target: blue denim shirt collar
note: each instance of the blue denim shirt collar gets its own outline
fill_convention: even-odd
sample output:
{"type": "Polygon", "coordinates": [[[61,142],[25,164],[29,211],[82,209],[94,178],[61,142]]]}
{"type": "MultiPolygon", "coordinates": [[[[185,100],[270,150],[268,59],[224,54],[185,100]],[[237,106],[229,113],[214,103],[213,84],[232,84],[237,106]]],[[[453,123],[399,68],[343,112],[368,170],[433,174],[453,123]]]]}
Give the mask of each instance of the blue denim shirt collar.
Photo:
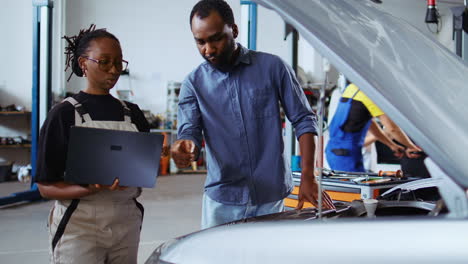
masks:
{"type": "MultiPolygon", "coordinates": [[[[234,68],[240,64],[241,63],[248,64],[246,65],[251,64],[252,61],[251,56],[251,50],[248,49],[243,46],[239,43],[237,43],[239,50],[240,48],[239,55],[234,63],[232,68],[234,68]]],[[[216,68],[211,65],[212,64],[207,61],[206,62],[210,67],[208,68],[212,71],[216,70],[216,68]]]]}
{"type": "Polygon", "coordinates": [[[237,43],[238,47],[240,50],[240,51],[239,55],[234,64],[234,66],[237,66],[241,62],[245,64],[251,64],[251,51],[248,49],[244,47],[239,43],[237,43]]]}

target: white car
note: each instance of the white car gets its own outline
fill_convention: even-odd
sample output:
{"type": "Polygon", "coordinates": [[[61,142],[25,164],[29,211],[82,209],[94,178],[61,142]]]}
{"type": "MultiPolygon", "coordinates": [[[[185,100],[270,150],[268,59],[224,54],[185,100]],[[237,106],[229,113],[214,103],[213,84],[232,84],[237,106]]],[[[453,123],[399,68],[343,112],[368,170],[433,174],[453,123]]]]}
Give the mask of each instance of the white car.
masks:
{"type": "Polygon", "coordinates": [[[383,195],[376,213],[377,218],[355,217],[366,215],[361,203],[337,203],[337,211],[324,211],[322,219],[317,219],[317,212],[313,209],[308,209],[243,220],[197,232],[166,242],[156,249],[146,263],[390,263],[468,263],[468,117],[468,68],[466,63],[453,53],[406,22],[380,10],[370,0],[254,0],[259,4],[274,10],[288,23],[294,26],[306,40],[345,76],[359,87],[427,153],[426,163],[432,179],[409,183],[383,195]],[[442,199],[438,201],[422,201],[416,197],[403,202],[399,197],[406,192],[436,186],[442,199]]]}

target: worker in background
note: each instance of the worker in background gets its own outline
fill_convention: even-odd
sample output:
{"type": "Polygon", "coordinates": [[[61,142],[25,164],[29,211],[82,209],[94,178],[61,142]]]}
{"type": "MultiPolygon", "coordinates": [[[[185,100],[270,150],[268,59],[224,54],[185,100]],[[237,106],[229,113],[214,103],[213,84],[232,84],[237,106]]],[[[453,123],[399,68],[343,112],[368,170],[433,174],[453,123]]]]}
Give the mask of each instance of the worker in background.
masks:
{"type": "Polygon", "coordinates": [[[49,228],[52,263],[137,263],[137,257],[143,213],[143,206],[136,200],[142,189],[133,187],[119,187],[117,178],[112,186],[92,185],[78,185],[64,182],[64,176],[70,127],[79,126],[117,130],[149,132],[149,125],[142,112],[137,105],[114,98],[109,92],[114,87],[127,63],[122,57],[122,51],[118,39],[104,29],[96,29],[93,24],[89,29],[81,30],[77,36],[65,37],[69,45],[65,48],[67,70],[70,66],[74,74],[86,78],[87,85],[85,89],[52,108],[40,131],[37,168],[35,180],[43,197],[56,200],[51,212],[48,224],[49,228]]]}
{"type": "MultiPolygon", "coordinates": [[[[401,170],[405,176],[411,177],[424,178],[429,178],[430,174],[427,168],[424,163],[424,161],[427,156],[423,151],[417,154],[418,155],[413,154],[413,158],[409,158],[406,154],[399,160],[401,166],[401,170]]],[[[375,149],[369,150],[373,145],[374,149],[375,147],[373,143],[376,141],[382,141],[378,138],[369,130],[367,133],[364,143],[363,150],[364,162],[364,166],[366,170],[373,171],[374,167],[377,159],[376,154],[377,154],[375,149]],[[366,161],[366,155],[369,156],[366,161]],[[373,157],[375,153],[375,158],[373,157]]]]}
{"type": "Polygon", "coordinates": [[[328,163],[331,169],[336,170],[356,172],[365,172],[363,161],[362,150],[367,132],[370,131],[375,138],[380,141],[391,149],[396,157],[402,158],[405,154],[410,158],[420,157],[417,153],[421,151],[393,121],[381,110],[354,84],[350,84],[346,88],[342,95],[336,111],[329,126],[329,140],[326,149],[326,155],[328,163]],[[385,129],[385,133],[374,119],[378,117],[385,129]],[[403,145],[396,144],[393,140],[397,141],[403,145]]]}
{"type": "MultiPolygon", "coordinates": [[[[278,102],[282,104],[288,118],[294,126],[302,155],[302,173],[298,209],[302,208],[305,201],[318,205],[318,185],[314,176],[314,160],[316,125],[316,119],[296,78],[292,69],[278,57],[270,54],[249,50],[235,41],[239,33],[230,7],[224,0],[201,0],[194,6],[190,15],[190,27],[199,52],[206,61],[196,68],[183,82],[179,98],[178,121],[178,139],[173,145],[171,151],[174,161],[179,168],[188,167],[192,161],[196,160],[201,146],[202,133],[205,139],[208,170],[203,199],[202,228],[206,228],[235,220],[283,211],[283,199],[289,195],[293,187],[291,172],[283,155],[282,127],[278,102]]],[[[323,208],[334,208],[332,199],[323,191],[323,208]]]]}

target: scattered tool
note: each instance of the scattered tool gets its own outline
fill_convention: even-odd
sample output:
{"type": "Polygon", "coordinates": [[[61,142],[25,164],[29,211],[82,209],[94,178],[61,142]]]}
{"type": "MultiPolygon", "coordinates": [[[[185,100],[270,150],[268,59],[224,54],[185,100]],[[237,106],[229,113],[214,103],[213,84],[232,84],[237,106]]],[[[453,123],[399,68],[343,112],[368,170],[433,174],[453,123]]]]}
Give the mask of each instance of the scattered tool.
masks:
{"type": "Polygon", "coordinates": [[[384,171],[380,170],[378,173],[378,176],[385,177],[390,177],[403,178],[403,172],[401,170],[393,171],[384,171]]]}
{"type": "Polygon", "coordinates": [[[397,179],[402,179],[404,176],[402,170],[390,171],[385,171],[381,170],[376,173],[354,172],[339,171],[326,169],[323,169],[323,176],[324,176],[330,179],[334,179],[342,181],[351,181],[357,184],[359,183],[370,184],[374,184],[388,182],[397,179]]]}
{"type": "Polygon", "coordinates": [[[371,176],[386,177],[403,178],[404,176],[402,171],[401,170],[393,171],[384,171],[380,170],[378,173],[354,172],[350,172],[333,170],[323,169],[323,174],[324,176],[333,177],[350,177],[348,178],[356,177],[371,176]]]}
{"type": "Polygon", "coordinates": [[[366,180],[369,180],[369,177],[358,177],[352,180],[354,183],[359,183],[366,180]]]}
{"type": "Polygon", "coordinates": [[[384,178],[382,179],[378,179],[363,181],[360,183],[371,184],[382,183],[391,181],[393,179],[389,178],[384,178]]]}

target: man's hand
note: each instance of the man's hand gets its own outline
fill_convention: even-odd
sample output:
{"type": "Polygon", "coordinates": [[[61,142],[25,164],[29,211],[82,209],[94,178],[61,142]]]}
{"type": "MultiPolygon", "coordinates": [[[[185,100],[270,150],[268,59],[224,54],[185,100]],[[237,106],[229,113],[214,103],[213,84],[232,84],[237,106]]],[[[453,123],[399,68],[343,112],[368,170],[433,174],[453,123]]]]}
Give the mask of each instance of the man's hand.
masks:
{"type": "MultiPolygon", "coordinates": [[[[315,179],[313,171],[310,173],[303,171],[301,177],[301,183],[299,189],[299,193],[298,198],[299,202],[295,209],[303,209],[304,202],[308,202],[312,203],[316,207],[318,207],[318,197],[319,199],[318,190],[318,184],[315,179]]],[[[325,209],[336,209],[332,201],[328,194],[324,191],[322,191],[322,207],[325,209]]]]}
{"type": "Polygon", "coordinates": [[[392,143],[394,144],[390,147],[392,151],[394,156],[400,159],[404,156],[405,152],[405,148],[395,143],[392,143]]]}
{"type": "Polygon", "coordinates": [[[415,146],[411,146],[406,149],[406,154],[408,158],[417,158],[422,157],[420,153],[424,152],[419,147],[415,146]]]}
{"type": "Polygon", "coordinates": [[[96,192],[100,190],[104,190],[105,189],[113,191],[118,190],[124,190],[128,188],[124,186],[119,186],[120,181],[118,180],[120,179],[116,178],[113,183],[113,184],[109,186],[109,185],[94,184],[90,184],[88,188],[89,189],[91,190],[91,194],[96,192]]]}
{"type": "Polygon", "coordinates": [[[166,157],[169,156],[170,152],[170,146],[164,145],[163,144],[161,155],[162,157],[166,157]]]}
{"type": "Polygon", "coordinates": [[[175,163],[178,168],[185,168],[189,166],[190,166],[192,161],[195,161],[195,159],[198,155],[198,149],[195,144],[192,140],[179,140],[175,141],[171,148],[171,155],[175,163]]]}

